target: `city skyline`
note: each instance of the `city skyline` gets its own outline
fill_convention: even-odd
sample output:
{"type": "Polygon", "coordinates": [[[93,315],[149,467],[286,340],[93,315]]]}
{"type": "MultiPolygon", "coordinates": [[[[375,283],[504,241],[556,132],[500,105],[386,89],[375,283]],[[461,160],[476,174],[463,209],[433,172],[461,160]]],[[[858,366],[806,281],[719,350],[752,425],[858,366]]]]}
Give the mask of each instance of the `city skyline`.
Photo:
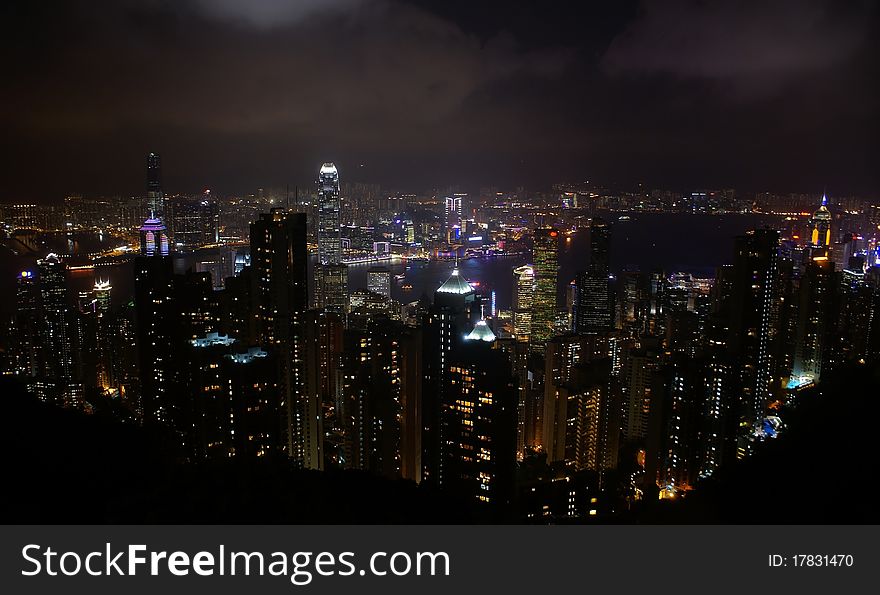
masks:
{"type": "Polygon", "coordinates": [[[351,197],[340,196],[345,173],[329,161],[315,169],[314,189],[278,203],[267,194],[225,200],[208,192],[191,197],[165,193],[161,154],[147,153],[142,195],[129,200],[95,201],[73,196],[57,212],[26,205],[1,205],[6,260],[27,263],[16,275],[14,309],[0,338],[3,377],[44,405],[104,419],[160,437],[175,467],[184,472],[222,461],[325,473],[359,471],[387,480],[404,480],[473,509],[478,518],[528,523],[637,521],[657,512],[657,502],[690,502],[705,492],[716,474],[751,460],[798,428],[798,411],[845,375],[872,368],[880,353],[880,207],[867,199],[804,195],[738,197],[733,190],[607,194],[587,184],[560,184],[551,193],[388,197],[373,186],[351,185],[351,197]],[[650,232],[658,252],[680,245],[690,252],[728,245],[732,258],[713,261],[712,273],[701,276],[665,255],[656,267],[621,265],[614,252],[626,246],[615,237],[650,232]],[[713,221],[732,221],[740,231],[730,237],[713,233],[713,221]],[[95,241],[102,249],[85,253],[76,246],[95,241]],[[64,240],[65,250],[53,252],[46,241],[64,240]],[[683,235],[671,232],[677,217],[683,235]],[[709,233],[696,243],[697,227],[709,233]]]}
{"type": "Polygon", "coordinates": [[[60,0],[42,4],[11,2],[0,10],[7,68],[0,119],[7,134],[0,157],[0,389],[6,400],[2,451],[13,468],[10,515],[67,522],[311,522],[484,524],[819,523],[877,519],[877,510],[859,481],[872,466],[870,440],[880,378],[880,178],[878,174],[880,11],[868,0],[775,0],[749,5],[723,0],[524,1],[334,0],[60,0]]]}

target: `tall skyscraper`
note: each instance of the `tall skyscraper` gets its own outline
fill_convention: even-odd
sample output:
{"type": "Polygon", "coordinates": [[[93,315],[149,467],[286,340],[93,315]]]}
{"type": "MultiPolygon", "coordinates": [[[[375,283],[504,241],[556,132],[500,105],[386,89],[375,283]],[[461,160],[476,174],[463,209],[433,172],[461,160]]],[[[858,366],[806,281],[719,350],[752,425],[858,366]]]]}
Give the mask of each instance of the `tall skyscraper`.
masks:
{"type": "Polygon", "coordinates": [[[810,230],[810,252],[811,256],[828,256],[828,251],[831,245],[831,228],[832,216],[827,206],[827,196],[823,194],[819,208],[813,214],[809,222],[810,230]]]}
{"type": "Polygon", "coordinates": [[[78,407],[81,403],[82,387],[74,382],[72,343],[70,323],[70,310],[67,299],[66,274],[66,266],[56,254],[50,253],[46,258],[38,260],[42,330],[41,342],[44,351],[43,364],[47,391],[46,398],[67,407],[78,407]]]}
{"type": "Polygon", "coordinates": [[[779,232],[763,228],[736,239],[730,298],[730,333],[728,348],[735,366],[739,371],[738,386],[734,389],[740,440],[739,447],[740,457],[748,453],[750,437],[755,425],[762,419],[769,400],[772,380],[776,371],[775,362],[771,347],[778,331],[778,268],[779,232]]]}
{"type": "Polygon", "coordinates": [[[340,190],[338,170],[333,163],[325,163],[320,167],[317,185],[318,199],[318,244],[319,264],[324,265],[342,263],[340,207],[340,190]]]}
{"type": "Polygon", "coordinates": [[[318,262],[315,268],[314,283],[315,298],[314,304],[317,308],[343,315],[348,312],[348,275],[347,266],[342,263],[341,214],[341,205],[339,175],[336,166],[331,163],[324,163],[320,169],[317,185],[318,205],[318,262]]]}
{"type": "Polygon", "coordinates": [[[114,386],[113,369],[113,331],[111,315],[111,292],[112,288],[109,281],[96,280],[93,289],[95,301],[96,331],[95,354],[97,386],[106,390],[114,386]]]}
{"type": "Polygon", "coordinates": [[[536,288],[534,268],[530,265],[525,265],[513,269],[514,281],[513,304],[512,303],[514,334],[517,340],[523,342],[529,342],[532,329],[532,315],[536,288]]]}
{"type": "Polygon", "coordinates": [[[826,256],[813,256],[807,264],[800,285],[800,290],[794,363],[792,375],[794,383],[803,384],[820,381],[823,365],[828,356],[830,338],[833,328],[831,319],[835,288],[834,263],[826,256]]]}
{"type": "Polygon", "coordinates": [[[444,203],[444,216],[445,238],[449,244],[457,243],[460,238],[463,209],[462,200],[464,195],[458,194],[446,197],[444,203]]]}
{"type": "Polygon", "coordinates": [[[164,197],[162,187],[161,164],[161,157],[157,154],[152,152],[147,155],[147,178],[146,182],[147,192],[147,215],[151,218],[163,219],[164,215],[164,197]]]}
{"type": "Polygon", "coordinates": [[[31,378],[38,376],[42,369],[41,359],[43,355],[41,336],[40,290],[36,273],[31,270],[25,270],[20,272],[17,278],[16,293],[16,308],[12,323],[11,336],[13,340],[11,348],[12,353],[11,370],[15,375],[31,378]]]}
{"type": "Polygon", "coordinates": [[[209,190],[198,196],[173,196],[167,202],[168,206],[166,219],[169,224],[171,238],[173,242],[175,251],[191,251],[204,246],[219,243],[219,211],[217,202],[211,195],[209,190]]]}
{"type": "Polygon", "coordinates": [[[258,331],[261,345],[278,353],[281,369],[280,373],[281,393],[284,397],[287,433],[286,437],[288,453],[295,463],[306,468],[319,469],[323,467],[323,435],[320,397],[306,392],[304,329],[304,318],[308,303],[307,276],[306,215],[274,208],[269,214],[263,214],[250,227],[251,258],[256,280],[255,304],[257,309],[258,331]]]}
{"type": "Polygon", "coordinates": [[[551,228],[536,228],[533,234],[533,257],[536,286],[533,308],[531,342],[533,349],[537,351],[543,351],[547,341],[552,335],[557,312],[557,295],[559,234],[558,230],[551,228]]]}
{"type": "Polygon", "coordinates": [[[610,277],[610,226],[600,218],[594,218],[590,226],[590,259],[586,269],[580,272],[577,277],[577,298],[574,317],[574,331],[580,333],[594,333],[607,332],[613,329],[614,321],[613,294],[610,277]]]}
{"type": "Polygon", "coordinates": [[[480,321],[448,360],[440,411],[440,464],[439,483],[442,487],[471,500],[501,507],[509,505],[513,496],[516,454],[516,380],[511,372],[510,363],[502,349],[493,349],[495,337],[484,321],[480,321]]]}

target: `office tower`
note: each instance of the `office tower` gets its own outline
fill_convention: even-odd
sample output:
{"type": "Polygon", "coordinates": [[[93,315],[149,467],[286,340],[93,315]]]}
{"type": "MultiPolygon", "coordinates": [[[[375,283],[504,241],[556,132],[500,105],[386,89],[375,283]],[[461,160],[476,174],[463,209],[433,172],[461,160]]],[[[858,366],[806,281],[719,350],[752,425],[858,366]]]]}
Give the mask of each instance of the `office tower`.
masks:
{"type": "Polygon", "coordinates": [[[151,218],[163,219],[164,215],[164,197],[162,187],[161,164],[161,160],[158,154],[152,152],[147,155],[147,178],[146,182],[147,194],[147,215],[151,218]]]}
{"type": "Polygon", "coordinates": [[[306,214],[274,209],[268,214],[262,214],[258,221],[251,224],[250,233],[251,255],[256,287],[254,298],[257,314],[258,336],[262,347],[277,352],[280,362],[280,388],[285,404],[287,453],[296,464],[306,468],[319,469],[323,467],[323,438],[321,404],[316,395],[309,395],[306,390],[304,330],[304,316],[307,309],[307,277],[306,214]]]}
{"type": "Polygon", "coordinates": [[[334,163],[325,163],[320,167],[317,185],[318,201],[318,245],[319,261],[320,265],[337,264],[342,263],[340,208],[340,192],[338,171],[334,163]]]}
{"type": "Polygon", "coordinates": [[[828,356],[829,338],[833,328],[831,319],[835,288],[834,264],[827,256],[813,256],[807,264],[800,282],[800,288],[796,342],[792,380],[796,385],[801,385],[818,382],[821,376],[823,364],[828,356]]]}
{"type": "Polygon", "coordinates": [[[348,310],[347,268],[342,262],[341,215],[340,216],[341,202],[338,170],[333,163],[324,163],[320,169],[317,185],[318,229],[317,239],[318,247],[318,262],[315,268],[315,307],[339,314],[346,314],[348,310]]]}
{"type": "Polygon", "coordinates": [[[462,200],[464,195],[457,194],[455,195],[446,197],[444,203],[444,221],[445,239],[448,244],[452,244],[456,243],[460,240],[463,210],[462,205],[462,200]]]}
{"type": "Polygon", "coordinates": [[[367,287],[368,291],[381,295],[388,299],[391,299],[391,270],[385,267],[371,267],[367,272],[367,287]]]}
{"type": "Polygon", "coordinates": [[[574,318],[574,330],[578,333],[596,333],[607,332],[613,329],[614,319],[613,295],[610,277],[610,226],[600,218],[593,218],[590,227],[590,259],[586,269],[580,272],[577,277],[577,297],[574,318]]]}
{"type": "Polygon", "coordinates": [[[111,292],[112,288],[109,281],[96,280],[93,289],[93,293],[95,300],[96,326],[96,352],[95,356],[96,364],[97,386],[105,390],[112,388],[115,384],[115,379],[113,375],[113,321],[111,317],[111,292]]]}
{"type": "Polygon", "coordinates": [[[219,208],[217,202],[211,195],[210,191],[206,191],[202,196],[172,196],[167,201],[167,215],[164,219],[169,223],[171,237],[175,251],[192,251],[198,248],[219,243],[219,208]]]}
{"type": "Polygon", "coordinates": [[[344,316],[349,311],[348,276],[348,266],[341,263],[316,265],[315,286],[315,307],[326,311],[344,316]]]}
{"type": "Polygon", "coordinates": [[[25,270],[19,273],[16,283],[16,307],[10,334],[12,340],[10,369],[13,374],[29,378],[34,378],[41,374],[43,353],[41,341],[42,333],[42,324],[40,308],[40,289],[35,271],[25,270]]]}
{"type": "Polygon", "coordinates": [[[514,282],[513,304],[512,302],[514,334],[517,340],[523,342],[528,342],[531,334],[532,320],[532,314],[536,289],[534,268],[529,264],[513,269],[514,282]]]}
{"type": "Polygon", "coordinates": [[[810,241],[809,246],[811,256],[828,256],[829,249],[831,245],[831,227],[832,217],[827,205],[827,196],[823,194],[819,208],[813,214],[809,222],[810,241]]]}
{"type": "Polygon", "coordinates": [[[539,228],[534,230],[533,239],[533,267],[536,281],[533,308],[531,340],[533,350],[543,352],[547,340],[552,336],[557,310],[558,249],[559,233],[555,228],[539,228]]]}
{"type": "Polygon", "coordinates": [[[439,482],[441,440],[439,422],[440,406],[448,364],[453,350],[469,330],[475,307],[475,292],[456,266],[447,280],[435,291],[433,305],[423,316],[423,349],[422,434],[422,479],[435,483],[439,482]]]}
{"type": "Polygon", "coordinates": [[[771,384],[776,373],[776,364],[772,347],[778,332],[779,279],[778,272],[779,232],[763,228],[736,239],[730,292],[728,349],[734,366],[739,371],[735,397],[737,412],[740,456],[744,456],[750,450],[748,445],[754,426],[761,421],[770,398],[771,384]]]}
{"type": "Polygon", "coordinates": [[[510,372],[510,363],[503,351],[493,348],[494,336],[482,320],[449,358],[440,411],[441,452],[438,483],[443,488],[462,497],[503,508],[509,505],[513,497],[515,465],[516,417],[516,379],[510,372]]]}
{"type": "Polygon", "coordinates": [[[41,338],[43,374],[45,382],[45,392],[39,391],[41,397],[67,407],[77,407],[81,406],[82,386],[75,382],[74,377],[70,310],[67,299],[66,274],[66,267],[56,254],[51,253],[38,261],[40,295],[41,338]]]}

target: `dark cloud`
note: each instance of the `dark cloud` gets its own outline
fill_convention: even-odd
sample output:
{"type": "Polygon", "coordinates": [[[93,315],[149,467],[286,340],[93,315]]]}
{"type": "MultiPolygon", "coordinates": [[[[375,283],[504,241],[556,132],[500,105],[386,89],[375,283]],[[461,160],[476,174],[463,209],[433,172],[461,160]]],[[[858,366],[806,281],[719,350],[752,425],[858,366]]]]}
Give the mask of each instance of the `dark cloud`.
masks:
{"type": "Polygon", "coordinates": [[[196,9],[208,16],[219,19],[230,20],[263,28],[275,28],[301,22],[314,15],[325,13],[336,13],[353,10],[368,0],[206,0],[193,0],[196,9]]]}
{"type": "Polygon", "coordinates": [[[0,55],[5,75],[0,81],[0,117],[6,137],[0,151],[0,199],[56,198],[67,192],[104,193],[141,191],[143,153],[161,151],[170,189],[185,191],[208,185],[228,193],[287,183],[310,183],[317,163],[329,159],[341,164],[345,176],[414,189],[450,183],[541,186],[563,179],[597,178],[626,183],[642,180],[667,185],[728,184],[751,187],[809,188],[814,182],[803,171],[856,188],[875,188],[871,132],[876,127],[876,25],[860,4],[827,5],[811,0],[760,8],[740,3],[652,3],[557,0],[551,9],[537,2],[389,0],[280,1],[130,0],[75,2],[11,2],[0,7],[0,55]],[[742,91],[772,85],[773,92],[742,91]],[[820,28],[826,37],[813,39],[812,30],[820,28]],[[749,101],[729,101],[747,92],[749,101]]]}
{"type": "Polygon", "coordinates": [[[611,45],[603,59],[603,66],[614,74],[660,74],[767,85],[834,67],[847,60],[865,40],[869,27],[870,3],[820,0],[769,0],[762,2],[726,2],[695,0],[646,0],[638,17],[611,45]]]}

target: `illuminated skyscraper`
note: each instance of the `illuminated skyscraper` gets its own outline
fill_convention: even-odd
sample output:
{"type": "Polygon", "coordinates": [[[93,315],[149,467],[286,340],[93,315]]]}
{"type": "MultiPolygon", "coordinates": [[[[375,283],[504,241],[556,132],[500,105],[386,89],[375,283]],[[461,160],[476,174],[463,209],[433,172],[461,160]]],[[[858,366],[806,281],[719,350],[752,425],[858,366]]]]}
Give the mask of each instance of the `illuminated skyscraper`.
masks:
{"type": "Polygon", "coordinates": [[[320,167],[317,185],[318,197],[318,241],[319,261],[320,265],[337,264],[342,263],[342,257],[340,227],[340,191],[338,170],[333,163],[325,163],[320,167]]]}
{"type": "Polygon", "coordinates": [[[152,257],[155,256],[168,256],[170,251],[169,246],[169,240],[164,223],[158,217],[149,217],[143,224],[140,229],[140,252],[142,256],[152,257]]]}
{"type": "Polygon", "coordinates": [[[164,197],[162,189],[161,172],[161,160],[158,154],[152,152],[147,155],[147,179],[146,183],[147,191],[147,216],[154,217],[160,219],[164,217],[164,197]]]}
{"type": "Polygon", "coordinates": [[[456,243],[460,238],[461,226],[463,210],[462,201],[464,195],[457,194],[445,198],[444,209],[444,221],[446,240],[448,244],[456,243]]]}
{"type": "Polygon", "coordinates": [[[730,318],[728,348],[736,367],[740,372],[735,390],[736,416],[740,440],[739,448],[740,456],[747,454],[749,441],[755,424],[763,418],[770,396],[771,383],[776,371],[776,363],[771,346],[778,332],[778,286],[779,234],[776,230],[763,229],[751,232],[736,239],[730,298],[730,318]]]}
{"type": "Polygon", "coordinates": [[[324,163],[320,169],[317,185],[318,199],[318,260],[314,277],[315,307],[334,313],[344,315],[348,310],[348,267],[342,263],[341,216],[341,202],[338,170],[333,163],[324,163]]]}
{"type": "Polygon", "coordinates": [[[528,342],[532,331],[532,315],[536,288],[534,267],[528,265],[524,265],[513,270],[514,279],[513,310],[514,335],[518,341],[528,342]]]}
{"type": "Polygon", "coordinates": [[[44,397],[66,407],[78,407],[81,403],[82,387],[74,382],[70,320],[70,309],[67,301],[66,276],[66,267],[56,254],[51,253],[44,259],[38,260],[41,312],[42,324],[43,372],[46,382],[47,392],[44,397]]]}
{"type": "Polygon", "coordinates": [[[199,196],[175,196],[168,199],[168,214],[166,218],[170,227],[170,235],[174,245],[175,251],[190,251],[205,246],[219,243],[219,211],[217,202],[211,195],[210,190],[199,196]]]}
{"type": "Polygon", "coordinates": [[[31,270],[25,270],[20,272],[17,279],[16,296],[16,307],[11,332],[13,340],[11,347],[12,362],[10,367],[13,374],[31,378],[38,376],[41,371],[41,361],[42,351],[41,346],[40,293],[36,273],[31,270]]]}
{"type": "Polygon", "coordinates": [[[810,252],[812,256],[828,256],[828,251],[831,244],[831,230],[832,216],[827,206],[827,196],[823,194],[820,206],[814,213],[810,220],[810,252]]]}
{"type": "Polygon", "coordinates": [[[94,285],[93,293],[95,300],[96,330],[96,352],[95,356],[96,366],[96,376],[98,387],[106,389],[112,387],[114,382],[112,358],[113,333],[111,315],[111,292],[112,288],[109,282],[97,280],[94,285]]]}
{"type": "Polygon", "coordinates": [[[614,320],[613,295],[610,278],[610,226],[601,219],[594,218],[590,226],[590,259],[586,268],[577,275],[577,296],[574,319],[574,331],[580,333],[598,333],[612,331],[614,320]]]}
{"type": "Polygon", "coordinates": [[[835,286],[834,264],[825,256],[814,256],[806,266],[800,285],[800,299],[798,311],[797,331],[792,383],[802,384],[819,381],[822,371],[823,363],[827,357],[829,338],[833,329],[831,318],[835,286]]]}
{"type": "Polygon", "coordinates": [[[516,454],[516,379],[511,373],[510,361],[502,350],[493,348],[495,337],[484,321],[480,321],[453,354],[447,364],[440,410],[440,463],[439,484],[445,489],[474,501],[502,507],[509,505],[513,495],[516,454]]]}
{"type": "Polygon", "coordinates": [[[533,252],[534,270],[536,282],[536,287],[533,308],[531,342],[533,349],[537,351],[543,351],[545,344],[552,334],[557,312],[557,293],[559,234],[558,230],[551,228],[539,228],[534,230],[533,237],[534,241],[533,252]]]}
{"type": "Polygon", "coordinates": [[[296,464],[306,468],[323,469],[323,435],[320,397],[306,392],[307,381],[305,368],[304,319],[308,301],[307,284],[306,214],[274,209],[268,214],[262,214],[259,220],[251,224],[250,235],[252,265],[255,273],[256,291],[254,298],[257,311],[258,333],[262,347],[278,352],[281,369],[280,373],[281,393],[284,397],[287,433],[286,439],[288,454],[296,464]]]}

